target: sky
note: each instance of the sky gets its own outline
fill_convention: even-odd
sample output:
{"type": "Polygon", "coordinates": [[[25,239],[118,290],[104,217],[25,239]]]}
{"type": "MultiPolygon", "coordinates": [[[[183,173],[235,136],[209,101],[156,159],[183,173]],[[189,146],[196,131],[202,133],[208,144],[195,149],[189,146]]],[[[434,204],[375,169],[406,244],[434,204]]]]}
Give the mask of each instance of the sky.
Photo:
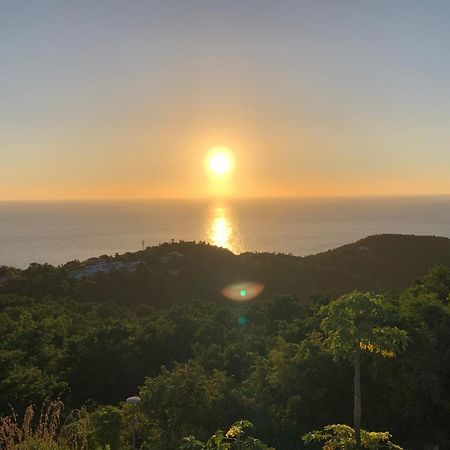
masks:
{"type": "Polygon", "coordinates": [[[384,0],[370,1],[354,0],[186,0],[136,1],[0,0],[0,200],[202,197],[220,194],[239,197],[450,194],[450,1],[384,0]],[[233,155],[233,173],[220,181],[205,170],[204,157],[212,147],[227,147],[233,155]]]}

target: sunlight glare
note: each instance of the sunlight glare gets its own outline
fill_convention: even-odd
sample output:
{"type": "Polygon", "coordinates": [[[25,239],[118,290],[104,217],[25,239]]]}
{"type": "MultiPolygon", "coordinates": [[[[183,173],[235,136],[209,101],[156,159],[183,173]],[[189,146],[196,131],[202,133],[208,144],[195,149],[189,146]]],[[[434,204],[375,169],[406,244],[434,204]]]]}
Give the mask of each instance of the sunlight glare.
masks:
{"type": "Polygon", "coordinates": [[[243,251],[242,237],[241,237],[238,225],[230,210],[226,205],[212,207],[205,222],[204,233],[202,239],[211,244],[216,246],[225,248],[237,254],[243,251]]]}
{"type": "Polygon", "coordinates": [[[215,215],[211,224],[210,237],[213,244],[217,246],[227,248],[231,250],[232,246],[231,247],[230,241],[232,233],[232,227],[229,219],[224,208],[216,208],[215,215]]]}
{"type": "Polygon", "coordinates": [[[210,150],[207,157],[206,162],[208,168],[211,174],[217,177],[221,177],[225,175],[230,173],[233,169],[233,156],[229,149],[222,147],[215,147],[210,150]]]}

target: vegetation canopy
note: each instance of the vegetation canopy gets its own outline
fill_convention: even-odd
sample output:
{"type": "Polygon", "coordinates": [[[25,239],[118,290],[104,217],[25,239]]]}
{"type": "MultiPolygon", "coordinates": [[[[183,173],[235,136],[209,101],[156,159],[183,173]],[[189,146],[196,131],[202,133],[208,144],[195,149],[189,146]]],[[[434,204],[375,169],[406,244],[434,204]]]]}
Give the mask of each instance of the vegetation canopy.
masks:
{"type": "MultiPolygon", "coordinates": [[[[279,262],[287,262],[284,267],[273,266],[277,276],[286,275],[286,289],[277,296],[266,289],[261,297],[245,302],[233,302],[211,292],[215,282],[210,273],[225,274],[215,264],[218,253],[232,268],[235,258],[225,251],[183,243],[172,245],[187,256],[176,261],[186,269],[174,277],[157,258],[174,248],[169,244],[156,249],[157,253],[124,254],[125,259],[141,258],[143,263],[132,272],[118,270],[81,279],[73,278],[72,273],[80,265],[71,262],[70,268],[35,265],[24,271],[3,267],[1,276],[8,279],[0,285],[0,418],[2,422],[1,448],[31,445],[30,437],[50,447],[49,435],[59,447],[121,450],[130,446],[134,416],[138,448],[150,450],[175,450],[186,435],[205,446],[214,434],[226,445],[253,439],[278,450],[302,450],[306,444],[299,438],[312,430],[322,430],[329,424],[349,424],[354,428],[354,440],[364,446],[364,430],[388,430],[393,437],[388,439],[409,450],[423,450],[424,444],[449,449],[450,405],[450,268],[437,266],[426,276],[417,279],[409,287],[383,293],[351,290],[348,294],[335,295],[324,288],[299,297],[290,293],[290,256],[271,255],[279,262]],[[59,409],[55,431],[39,431],[40,409],[28,405],[48,405],[48,399],[61,399],[66,407],[59,409]],[[255,425],[251,432],[241,423],[242,434],[220,434],[226,424],[238,423],[244,418],[255,425]],[[137,394],[142,400],[134,409],[124,399],[137,394]],[[186,282],[193,277],[191,286],[207,288],[188,292],[186,282]],[[203,266],[193,261],[208,261],[203,266]],[[170,284],[176,278],[179,287],[170,284]],[[161,291],[161,301],[155,301],[161,291]]],[[[269,272],[269,255],[257,256],[268,265],[258,265],[248,255],[242,256],[243,268],[269,272]]],[[[311,447],[320,445],[318,440],[310,442],[311,447]]]]}
{"type": "MultiPolygon", "coordinates": [[[[354,429],[346,425],[339,424],[325,426],[323,431],[313,431],[303,436],[303,441],[307,444],[315,442],[320,442],[323,446],[323,450],[353,450],[358,449],[354,429]]],[[[387,432],[369,432],[365,430],[361,430],[361,448],[369,450],[389,449],[394,450],[404,450],[400,447],[390,441],[391,435],[387,432]]]]}

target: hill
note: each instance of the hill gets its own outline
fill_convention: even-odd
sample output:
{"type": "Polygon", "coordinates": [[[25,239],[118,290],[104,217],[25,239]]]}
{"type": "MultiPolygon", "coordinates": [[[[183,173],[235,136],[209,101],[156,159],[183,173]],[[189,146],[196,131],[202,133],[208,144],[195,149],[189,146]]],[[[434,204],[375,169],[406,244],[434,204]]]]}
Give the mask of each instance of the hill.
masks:
{"type": "Polygon", "coordinates": [[[111,450],[126,448],[129,435],[129,411],[122,401],[132,394],[140,395],[140,436],[147,449],[174,450],[182,437],[192,434],[204,440],[216,430],[245,417],[255,424],[255,435],[279,450],[303,450],[301,435],[329,423],[351,423],[353,371],[347,361],[335,361],[321,338],[323,313],[322,303],[352,289],[399,290],[383,297],[390,323],[407,332],[411,343],[394,358],[380,358],[376,353],[366,353],[362,360],[364,426],[372,430],[390,430],[396,441],[409,450],[418,450],[430,443],[449,449],[450,380],[450,240],[445,238],[383,235],[373,236],[320,254],[303,257],[264,253],[237,254],[202,243],[183,242],[162,244],[137,253],[91,258],[85,262],[73,261],[61,267],[32,264],[25,270],[0,268],[0,418],[10,413],[11,404],[20,415],[29,404],[40,405],[47,399],[63,398],[68,412],[85,404],[94,437],[101,440],[90,443],[89,449],[112,443],[111,450]],[[239,282],[238,299],[247,280],[265,284],[265,291],[253,302],[234,302],[222,298],[221,287],[239,282]],[[422,277],[436,264],[449,266],[439,268],[422,277]],[[278,297],[271,293],[289,294],[278,297]]]}
{"type": "Polygon", "coordinates": [[[3,268],[1,291],[18,293],[36,298],[45,295],[63,295],[88,301],[113,301],[123,304],[143,304],[159,307],[194,298],[220,300],[222,288],[235,284],[244,288],[248,282],[255,282],[265,286],[260,298],[267,298],[279,294],[292,294],[304,301],[317,294],[334,297],[354,289],[376,291],[401,290],[423,276],[435,265],[450,266],[450,239],[441,237],[402,235],[375,235],[319,254],[303,257],[282,254],[249,252],[236,255],[225,249],[212,246],[206,243],[182,242],[166,243],[137,252],[111,257],[106,255],[83,262],[73,261],[59,268],[33,264],[24,271],[15,270],[9,272],[3,268]]]}
{"type": "Polygon", "coordinates": [[[304,257],[295,257],[284,255],[265,254],[261,255],[251,253],[239,256],[245,258],[254,265],[259,263],[263,268],[258,273],[260,280],[266,284],[266,294],[283,293],[293,293],[300,298],[305,299],[314,294],[323,293],[335,296],[355,289],[375,291],[398,290],[404,288],[423,276],[435,265],[450,266],[450,239],[441,237],[404,235],[374,235],[323,253],[304,257]]]}

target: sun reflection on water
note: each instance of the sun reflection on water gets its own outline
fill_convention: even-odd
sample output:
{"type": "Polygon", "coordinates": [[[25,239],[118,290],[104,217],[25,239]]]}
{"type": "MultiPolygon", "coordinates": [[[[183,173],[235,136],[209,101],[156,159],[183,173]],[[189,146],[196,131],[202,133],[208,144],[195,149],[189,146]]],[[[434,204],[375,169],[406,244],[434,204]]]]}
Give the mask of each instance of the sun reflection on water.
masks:
{"type": "Polygon", "coordinates": [[[223,208],[216,208],[210,229],[210,238],[213,244],[221,247],[230,248],[230,241],[232,234],[232,226],[230,221],[226,214],[226,210],[223,208]]]}
{"type": "Polygon", "coordinates": [[[206,224],[206,228],[205,233],[206,241],[216,246],[223,247],[237,254],[243,251],[241,241],[241,237],[236,222],[233,217],[229,208],[225,206],[211,208],[206,224]]]}

